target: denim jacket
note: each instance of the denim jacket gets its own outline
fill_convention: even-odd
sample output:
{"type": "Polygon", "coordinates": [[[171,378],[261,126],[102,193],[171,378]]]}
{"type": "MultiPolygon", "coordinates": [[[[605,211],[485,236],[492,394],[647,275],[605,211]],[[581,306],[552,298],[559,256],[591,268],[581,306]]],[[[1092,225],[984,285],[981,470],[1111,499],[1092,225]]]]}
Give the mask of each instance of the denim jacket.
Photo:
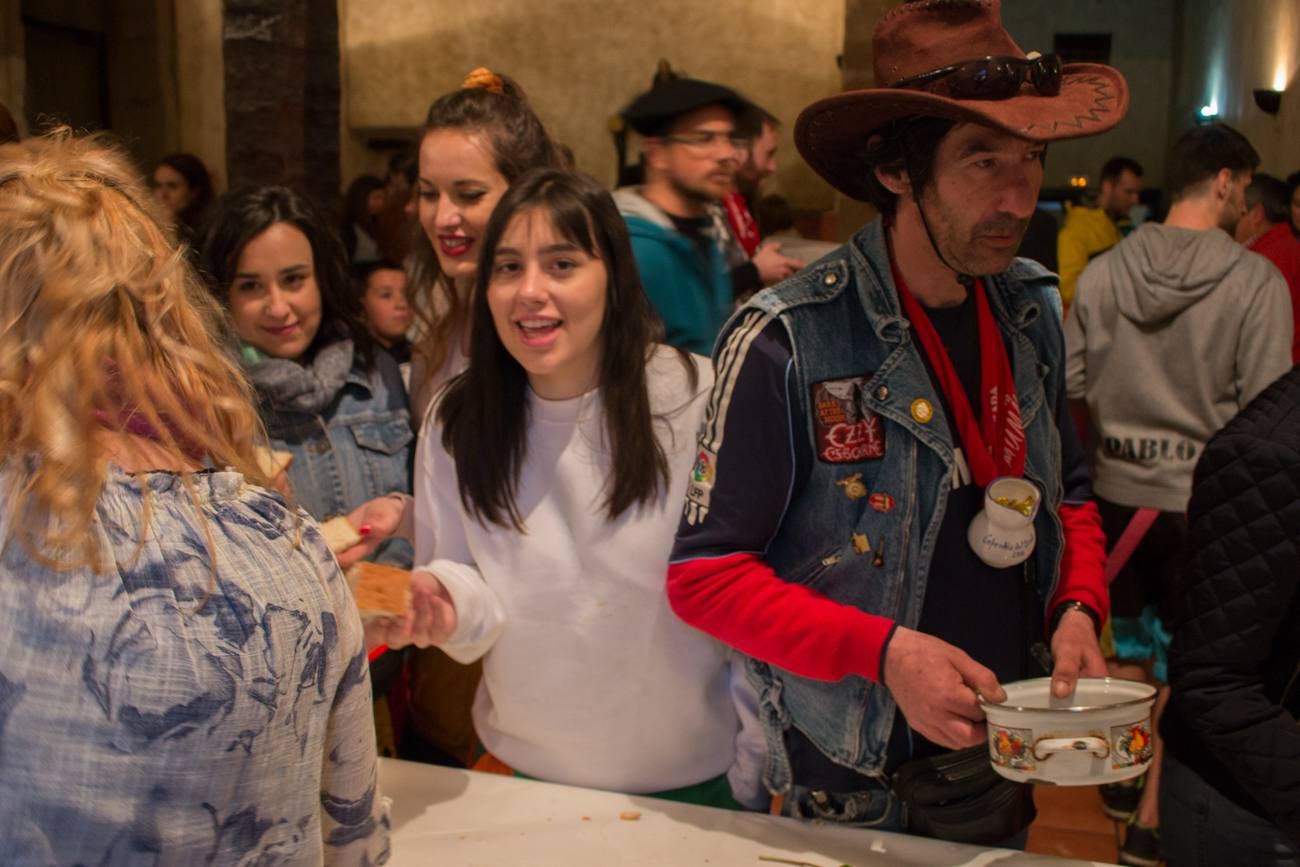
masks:
{"type": "MultiPolygon", "coordinates": [[[[804,584],[835,600],[915,629],[921,614],[927,579],[954,472],[954,445],[944,413],[892,281],[882,222],[866,225],[849,243],[780,285],[755,296],[732,321],[755,309],[775,316],[786,327],[792,347],[798,417],[816,452],[816,430],[808,402],[813,384],[864,376],[866,384],[856,392],[861,409],[880,418],[885,453],[857,463],[814,463],[806,483],[793,493],[782,523],[764,559],[784,579],[804,584]],[[896,500],[887,512],[871,507],[868,500],[844,497],[836,481],[859,471],[868,490],[890,492],[896,500]],[[863,570],[864,559],[852,556],[852,534],[864,532],[884,558],[883,567],[863,570]],[[926,423],[913,418],[912,404],[924,398],[934,413],[926,423]]],[[[1063,387],[1063,345],[1055,276],[1028,260],[1016,260],[1007,273],[984,279],[993,312],[1008,345],[1028,444],[1025,476],[1037,484],[1045,497],[1035,522],[1038,544],[1028,566],[1042,599],[1049,598],[1057,581],[1062,548],[1060,442],[1053,411],[1063,387]]],[[[759,692],[769,748],[768,783],[774,791],[787,791],[792,776],[781,733],[795,724],[827,757],[866,776],[881,776],[896,703],[884,686],[854,675],[835,682],[810,680],[751,658],[751,676],[759,692]]]]}
{"type": "MultiPolygon", "coordinates": [[[[414,434],[411,426],[406,393],[397,362],[385,351],[376,349],[373,369],[367,372],[358,360],[354,363],[333,400],[320,412],[310,412],[274,405],[260,392],[262,418],[274,449],[290,453],[294,456],[287,475],[295,498],[319,522],[349,512],[371,499],[392,492],[410,493],[414,434]]],[[[411,545],[406,540],[390,540],[383,545],[375,559],[408,569],[412,559],[411,545]]]]}

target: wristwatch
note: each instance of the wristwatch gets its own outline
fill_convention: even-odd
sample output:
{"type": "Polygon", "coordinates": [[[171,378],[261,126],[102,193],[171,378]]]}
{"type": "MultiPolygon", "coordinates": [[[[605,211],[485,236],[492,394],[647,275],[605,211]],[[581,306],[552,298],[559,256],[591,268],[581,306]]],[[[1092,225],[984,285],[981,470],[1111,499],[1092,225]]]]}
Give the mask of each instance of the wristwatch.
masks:
{"type": "Polygon", "coordinates": [[[1087,615],[1093,623],[1095,632],[1100,636],[1102,625],[1100,614],[1090,606],[1080,600],[1067,600],[1056,607],[1051,616],[1047,636],[1049,641],[1058,627],[1061,619],[1068,611],[1077,610],[1087,615]]]}

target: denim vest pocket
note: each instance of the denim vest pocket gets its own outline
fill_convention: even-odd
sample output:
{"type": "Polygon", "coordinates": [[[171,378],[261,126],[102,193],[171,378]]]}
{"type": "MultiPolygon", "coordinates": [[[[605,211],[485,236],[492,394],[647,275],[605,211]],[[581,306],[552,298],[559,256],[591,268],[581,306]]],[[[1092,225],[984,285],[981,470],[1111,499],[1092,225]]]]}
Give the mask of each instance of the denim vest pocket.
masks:
{"type": "Polygon", "coordinates": [[[408,454],[414,435],[406,415],[401,413],[386,419],[369,420],[352,423],[349,428],[368,470],[367,476],[371,482],[375,496],[392,491],[409,492],[408,454]]]}
{"type": "Polygon", "coordinates": [[[350,426],[358,447],[388,455],[393,455],[408,445],[415,436],[406,418],[394,418],[386,421],[369,421],[356,423],[350,426]]]}
{"type": "Polygon", "coordinates": [[[782,682],[782,699],[787,709],[797,709],[799,728],[820,751],[834,761],[849,767],[858,767],[878,759],[876,755],[865,756],[862,735],[864,719],[870,710],[874,684],[859,676],[851,675],[834,682],[814,680],[795,676],[779,670],[773,670],[782,682]]]}

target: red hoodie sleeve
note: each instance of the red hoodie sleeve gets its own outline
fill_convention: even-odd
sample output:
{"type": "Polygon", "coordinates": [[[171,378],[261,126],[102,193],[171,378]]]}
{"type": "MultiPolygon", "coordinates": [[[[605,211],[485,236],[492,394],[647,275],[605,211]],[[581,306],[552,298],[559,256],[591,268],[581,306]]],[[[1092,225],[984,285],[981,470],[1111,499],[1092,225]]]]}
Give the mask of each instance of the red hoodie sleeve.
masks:
{"type": "Polygon", "coordinates": [[[1102,624],[1109,614],[1109,591],[1105,580],[1106,542],[1099,509],[1092,498],[1091,474],[1083,445],[1089,436],[1090,426],[1087,408],[1083,401],[1071,402],[1066,399],[1066,390],[1062,381],[1058,394],[1056,421],[1060,440],[1063,501],[1057,511],[1063,530],[1063,547],[1059,577],[1054,595],[1047,603],[1044,613],[1049,629],[1054,614],[1061,604],[1068,601],[1081,602],[1097,613],[1102,624]]]}
{"type": "Polygon", "coordinates": [[[1109,594],[1104,578],[1106,553],[1100,513],[1096,504],[1090,501],[1080,504],[1062,504],[1058,510],[1063,527],[1064,542],[1059,579],[1056,590],[1045,611],[1049,624],[1053,613],[1064,602],[1074,600],[1084,603],[1096,612],[1104,623],[1109,611],[1109,594]]]}
{"type": "Polygon", "coordinates": [[[803,677],[831,682],[852,674],[880,681],[885,649],[895,627],[894,621],[837,603],[807,587],[782,580],[758,555],[741,553],[723,557],[691,560],[669,565],[667,591],[671,607],[685,622],[756,658],[803,677]]]}

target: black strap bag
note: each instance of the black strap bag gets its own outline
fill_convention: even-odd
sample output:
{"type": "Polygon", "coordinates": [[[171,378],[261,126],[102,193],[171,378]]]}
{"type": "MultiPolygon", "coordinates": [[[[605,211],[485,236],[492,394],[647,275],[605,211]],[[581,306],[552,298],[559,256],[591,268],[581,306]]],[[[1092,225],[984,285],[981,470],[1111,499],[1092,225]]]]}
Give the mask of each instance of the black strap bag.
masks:
{"type": "Polygon", "coordinates": [[[904,826],[908,833],[947,841],[992,846],[1006,842],[1030,824],[1034,814],[1028,786],[1005,779],[992,769],[986,744],[962,750],[906,762],[893,774],[892,789],[901,804],[904,826]]]}

